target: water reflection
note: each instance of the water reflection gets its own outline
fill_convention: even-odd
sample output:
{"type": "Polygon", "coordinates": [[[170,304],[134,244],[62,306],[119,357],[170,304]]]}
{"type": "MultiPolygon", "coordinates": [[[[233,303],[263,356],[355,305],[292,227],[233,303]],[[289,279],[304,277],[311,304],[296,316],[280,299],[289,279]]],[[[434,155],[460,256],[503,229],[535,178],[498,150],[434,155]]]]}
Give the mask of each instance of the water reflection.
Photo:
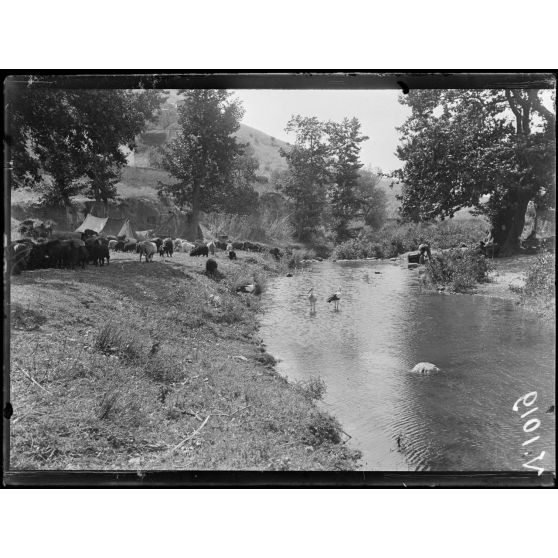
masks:
{"type": "Polygon", "coordinates": [[[543,411],[554,402],[554,335],[533,317],[514,308],[511,303],[467,296],[446,296],[419,292],[416,272],[401,268],[394,264],[362,262],[339,264],[324,262],[294,277],[277,279],[265,296],[267,311],[261,331],[270,352],[280,359],[279,370],[294,380],[320,375],[328,386],[324,406],[339,419],[357,447],[363,451],[367,469],[389,470],[520,470],[525,458],[523,423],[511,407],[517,398],[530,391],[538,390],[541,426],[537,448],[548,450],[544,466],[554,470],[554,415],[544,415],[543,411]],[[423,377],[411,374],[410,369],[419,361],[432,361],[444,371],[440,374],[423,377]],[[338,312],[325,300],[339,285],[343,288],[338,312]],[[307,293],[312,286],[317,297],[316,312],[310,312],[307,293]]]}

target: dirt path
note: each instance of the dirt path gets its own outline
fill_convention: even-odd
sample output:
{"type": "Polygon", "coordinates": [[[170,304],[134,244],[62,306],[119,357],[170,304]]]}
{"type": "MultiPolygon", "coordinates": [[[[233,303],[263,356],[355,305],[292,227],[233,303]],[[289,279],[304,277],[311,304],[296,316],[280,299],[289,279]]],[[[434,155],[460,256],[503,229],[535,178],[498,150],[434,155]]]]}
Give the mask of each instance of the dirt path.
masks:
{"type": "Polygon", "coordinates": [[[523,287],[525,275],[529,268],[536,259],[537,255],[517,255],[507,258],[494,259],[493,262],[495,269],[490,275],[491,282],[478,285],[476,295],[493,297],[516,301],[520,299],[519,295],[510,288],[510,286],[523,287]]]}

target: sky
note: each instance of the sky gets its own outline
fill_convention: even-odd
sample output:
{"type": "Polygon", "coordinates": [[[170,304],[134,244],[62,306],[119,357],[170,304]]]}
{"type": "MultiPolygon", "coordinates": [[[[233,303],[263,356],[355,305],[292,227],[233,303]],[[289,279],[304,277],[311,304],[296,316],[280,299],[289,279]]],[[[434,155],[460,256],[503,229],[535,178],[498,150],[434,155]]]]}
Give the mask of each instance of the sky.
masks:
{"type": "Polygon", "coordinates": [[[370,138],[361,144],[361,160],[365,166],[378,167],[387,172],[400,167],[401,163],[394,154],[399,141],[399,135],[395,128],[401,125],[410,113],[409,109],[398,102],[399,90],[232,90],[233,95],[241,100],[246,112],[241,122],[284,141],[293,143],[294,137],[283,130],[292,115],[314,116],[321,120],[331,120],[340,121],[346,117],[357,117],[361,124],[361,132],[370,138]]]}

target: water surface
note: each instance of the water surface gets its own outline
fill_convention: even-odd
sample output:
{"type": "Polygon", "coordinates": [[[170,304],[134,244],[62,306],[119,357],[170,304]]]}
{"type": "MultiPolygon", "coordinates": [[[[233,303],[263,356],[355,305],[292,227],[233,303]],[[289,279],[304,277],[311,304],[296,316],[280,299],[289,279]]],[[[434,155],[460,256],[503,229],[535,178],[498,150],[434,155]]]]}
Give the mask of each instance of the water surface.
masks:
{"type": "Polygon", "coordinates": [[[555,471],[554,415],[544,413],[554,403],[555,383],[555,354],[554,331],[528,312],[522,311],[509,301],[464,295],[444,295],[420,291],[417,270],[409,270],[393,262],[321,262],[290,278],[282,277],[273,282],[264,297],[266,311],[261,332],[268,351],[280,360],[278,370],[294,381],[320,375],[328,389],[322,405],[342,422],[344,430],[352,436],[351,444],[362,451],[364,468],[370,470],[401,470],[477,471],[528,470],[521,466],[545,449],[544,468],[555,471]],[[531,391],[538,391],[537,410],[523,419],[511,408],[519,397],[531,391]],[[433,362],[444,371],[440,374],[424,376],[411,373],[412,366],[421,361],[433,362]],[[342,293],[338,312],[324,299],[339,286],[342,293]],[[529,418],[538,418],[542,424],[535,433],[526,434],[522,427],[529,418]],[[307,292],[312,285],[318,297],[315,314],[310,313],[307,292]],[[521,443],[539,434],[540,439],[525,447],[521,443]]]}

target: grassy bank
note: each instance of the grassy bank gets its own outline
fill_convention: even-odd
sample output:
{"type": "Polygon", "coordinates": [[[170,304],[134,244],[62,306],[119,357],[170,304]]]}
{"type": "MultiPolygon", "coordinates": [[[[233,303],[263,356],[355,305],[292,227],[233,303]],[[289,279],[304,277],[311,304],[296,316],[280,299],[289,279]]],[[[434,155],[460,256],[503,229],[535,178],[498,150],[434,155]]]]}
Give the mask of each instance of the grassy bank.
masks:
{"type": "Polygon", "coordinates": [[[205,260],[177,254],[170,260],[139,264],[136,255],[115,254],[108,267],[89,266],[84,270],[37,270],[11,278],[11,399],[15,411],[11,421],[11,469],[179,469],[320,470],[353,469],[358,466],[358,454],[343,444],[339,423],[316,408],[314,400],[324,392],[319,383],[292,386],[275,372],[273,358],[266,353],[257,332],[261,302],[255,295],[234,293],[236,285],[255,280],[263,286],[274,272],[275,264],[270,257],[239,252],[239,262],[231,262],[219,254],[219,279],[208,278],[204,272],[205,260]]]}

